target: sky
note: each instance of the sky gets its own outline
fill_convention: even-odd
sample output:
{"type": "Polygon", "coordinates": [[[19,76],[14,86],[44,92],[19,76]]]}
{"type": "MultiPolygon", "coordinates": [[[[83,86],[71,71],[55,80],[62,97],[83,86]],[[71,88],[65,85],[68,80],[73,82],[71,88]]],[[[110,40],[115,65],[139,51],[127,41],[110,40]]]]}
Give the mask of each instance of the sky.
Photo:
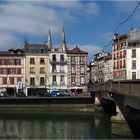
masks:
{"type": "MultiPolygon", "coordinates": [[[[114,1],[110,0],[106,1],[97,1],[89,0],[91,1],[77,0],[41,0],[1,0],[0,3],[0,51],[5,51],[11,48],[23,48],[25,37],[29,43],[43,43],[47,41],[48,33],[49,28],[51,31],[52,39],[52,43],[53,47],[59,47],[61,44],[61,39],[62,29],[64,26],[66,40],[68,48],[71,49],[75,47],[76,45],[82,49],[88,52],[88,61],[91,61],[94,55],[102,50],[111,52],[112,50],[111,44],[105,48],[105,47],[111,40],[118,24],[124,21],[131,13],[137,5],[138,1],[114,1]]],[[[132,27],[140,29],[140,5],[139,7],[130,19],[124,24],[119,27],[117,33],[122,34],[127,34],[132,27]]]]}

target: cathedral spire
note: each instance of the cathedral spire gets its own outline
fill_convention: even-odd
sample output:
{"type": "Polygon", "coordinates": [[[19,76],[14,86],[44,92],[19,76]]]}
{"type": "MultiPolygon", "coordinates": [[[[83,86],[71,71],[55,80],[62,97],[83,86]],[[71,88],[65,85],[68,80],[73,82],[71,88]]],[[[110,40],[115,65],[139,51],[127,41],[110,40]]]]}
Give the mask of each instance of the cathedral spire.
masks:
{"type": "Polygon", "coordinates": [[[63,50],[67,50],[65,37],[64,26],[62,29],[62,46],[63,50]]]}
{"type": "Polygon", "coordinates": [[[51,34],[51,32],[49,28],[48,35],[48,49],[51,49],[52,47],[51,34]]]}
{"type": "Polygon", "coordinates": [[[64,26],[62,29],[62,44],[66,44],[65,37],[64,26]]]}

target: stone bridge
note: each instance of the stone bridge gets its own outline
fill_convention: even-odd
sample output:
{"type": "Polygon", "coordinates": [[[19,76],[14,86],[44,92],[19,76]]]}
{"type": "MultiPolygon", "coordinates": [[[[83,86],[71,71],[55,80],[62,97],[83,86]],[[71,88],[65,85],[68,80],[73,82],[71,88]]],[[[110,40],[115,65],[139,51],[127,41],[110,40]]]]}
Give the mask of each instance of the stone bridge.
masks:
{"type": "MultiPolygon", "coordinates": [[[[105,101],[106,100],[113,102],[117,105],[123,114],[128,123],[129,125],[130,123],[130,129],[131,127],[133,134],[137,137],[135,138],[140,138],[140,132],[139,134],[140,126],[140,80],[124,80],[122,81],[109,81],[103,84],[94,85],[93,92],[94,93],[95,93],[100,100],[101,100],[103,97],[105,101]]],[[[112,107],[111,105],[110,107],[112,107]]]]}

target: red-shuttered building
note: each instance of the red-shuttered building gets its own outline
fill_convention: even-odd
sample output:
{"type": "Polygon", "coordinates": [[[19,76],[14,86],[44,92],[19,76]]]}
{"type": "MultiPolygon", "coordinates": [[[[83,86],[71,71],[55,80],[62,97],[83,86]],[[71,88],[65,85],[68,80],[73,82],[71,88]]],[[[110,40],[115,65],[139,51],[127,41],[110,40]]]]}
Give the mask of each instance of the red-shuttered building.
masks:
{"type": "Polygon", "coordinates": [[[126,79],[126,55],[127,43],[128,45],[127,40],[127,34],[121,35],[115,34],[114,37],[114,41],[112,47],[112,51],[113,67],[113,79],[116,80],[122,80],[126,79]]]}
{"type": "Polygon", "coordinates": [[[8,50],[10,51],[0,51],[0,91],[5,90],[7,90],[8,94],[13,95],[16,93],[19,86],[19,83],[22,88],[26,87],[25,86],[25,58],[24,51],[19,49],[15,50],[13,49],[8,50]]]}
{"type": "Polygon", "coordinates": [[[88,81],[87,64],[87,58],[88,52],[81,50],[76,46],[74,49],[70,50],[67,51],[68,63],[67,61],[68,69],[68,89],[73,89],[77,87],[77,89],[83,89],[83,93],[86,94],[87,94],[87,87],[88,81]]]}

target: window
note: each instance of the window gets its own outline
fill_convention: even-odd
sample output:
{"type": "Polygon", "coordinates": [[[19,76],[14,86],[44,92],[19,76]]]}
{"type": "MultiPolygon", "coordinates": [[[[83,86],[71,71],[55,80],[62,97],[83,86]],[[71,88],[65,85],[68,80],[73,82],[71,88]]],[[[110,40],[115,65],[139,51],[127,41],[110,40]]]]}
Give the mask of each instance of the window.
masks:
{"type": "Polygon", "coordinates": [[[9,74],[14,74],[14,68],[10,68],[9,70],[9,74]]]}
{"type": "Polygon", "coordinates": [[[35,85],[35,78],[31,77],[33,78],[30,78],[30,85],[35,85]]]}
{"type": "Polygon", "coordinates": [[[2,65],[3,65],[7,64],[5,62],[5,60],[1,60],[2,65]]]}
{"type": "Polygon", "coordinates": [[[60,55],[60,61],[62,61],[63,63],[64,59],[64,55],[60,55]]]}
{"type": "Polygon", "coordinates": [[[72,74],[76,74],[76,71],[74,66],[71,67],[71,72],[72,74]]]}
{"type": "Polygon", "coordinates": [[[35,49],[33,47],[31,50],[31,53],[35,53],[35,49]]]}
{"type": "Polygon", "coordinates": [[[57,85],[56,79],[56,75],[53,75],[52,79],[53,79],[52,83],[53,85],[57,85]]]}
{"type": "Polygon", "coordinates": [[[132,52],[132,58],[136,58],[136,49],[133,49],[132,52]]]}
{"type": "Polygon", "coordinates": [[[30,73],[33,74],[35,73],[35,67],[30,67],[30,73]]]}
{"type": "Polygon", "coordinates": [[[76,62],[75,61],[75,57],[73,57],[75,56],[71,57],[71,64],[75,64],[76,62]]]}
{"type": "Polygon", "coordinates": [[[17,65],[21,65],[21,60],[19,59],[17,59],[16,62],[17,65]]]}
{"type": "Polygon", "coordinates": [[[61,75],[60,77],[60,81],[61,85],[64,85],[65,84],[64,79],[64,75],[61,75]]]}
{"type": "Polygon", "coordinates": [[[40,85],[45,85],[45,81],[44,77],[40,77],[40,85]]]}
{"type": "Polygon", "coordinates": [[[53,75],[53,81],[56,82],[56,75],[53,75]]]}
{"type": "Polygon", "coordinates": [[[80,57],[80,64],[84,64],[84,57],[80,57]]]}
{"type": "Polygon", "coordinates": [[[7,84],[7,77],[3,77],[3,84],[7,84]]]}
{"type": "Polygon", "coordinates": [[[21,77],[17,77],[17,82],[21,82],[21,77]]]}
{"type": "Polygon", "coordinates": [[[45,64],[44,58],[40,58],[40,64],[45,64]]]}
{"type": "Polygon", "coordinates": [[[21,68],[17,68],[17,74],[21,74],[21,68]]]}
{"type": "Polygon", "coordinates": [[[54,53],[52,56],[52,61],[56,62],[56,55],[54,53]]]}
{"type": "Polygon", "coordinates": [[[80,73],[83,74],[85,73],[85,67],[81,66],[83,67],[80,67],[80,73]]]}
{"type": "Polygon", "coordinates": [[[46,52],[45,51],[43,48],[39,51],[42,53],[46,52]]]}
{"type": "Polygon", "coordinates": [[[136,60],[132,60],[132,69],[136,69],[136,60]]]}
{"type": "Polygon", "coordinates": [[[30,58],[30,64],[35,64],[34,58],[30,58]]]}
{"type": "Polygon", "coordinates": [[[54,63],[52,66],[52,72],[56,72],[56,65],[54,63]]]}
{"type": "Polygon", "coordinates": [[[85,84],[85,77],[80,77],[80,82],[81,84],[85,84]]]}
{"type": "Polygon", "coordinates": [[[2,74],[7,74],[7,69],[6,68],[2,68],[2,74]]]}
{"type": "Polygon", "coordinates": [[[135,80],[136,78],[136,72],[132,72],[132,80],[135,80]]]}
{"type": "Polygon", "coordinates": [[[45,68],[44,67],[40,67],[40,72],[41,74],[45,73],[45,68]]]}
{"type": "Polygon", "coordinates": [[[60,72],[64,72],[64,65],[60,65],[60,72]]]}
{"type": "Polygon", "coordinates": [[[14,65],[14,60],[10,59],[9,62],[10,65],[14,65]]]}
{"type": "Polygon", "coordinates": [[[71,83],[75,83],[75,77],[73,75],[71,78],[71,83]]]}

